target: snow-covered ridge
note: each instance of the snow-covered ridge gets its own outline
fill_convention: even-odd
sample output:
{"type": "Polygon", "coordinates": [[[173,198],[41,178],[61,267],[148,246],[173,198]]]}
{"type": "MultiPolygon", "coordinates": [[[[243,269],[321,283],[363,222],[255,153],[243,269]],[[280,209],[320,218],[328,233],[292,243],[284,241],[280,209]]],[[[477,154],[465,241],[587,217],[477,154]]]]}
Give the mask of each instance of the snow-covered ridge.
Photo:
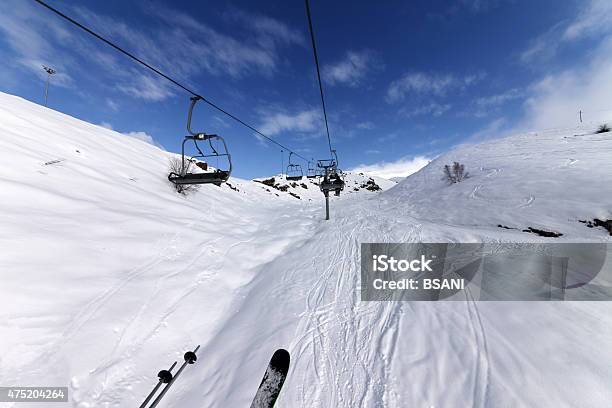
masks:
{"type": "MultiPolygon", "coordinates": [[[[319,179],[303,177],[301,180],[287,180],[284,175],[277,175],[269,178],[260,178],[254,179],[255,182],[261,184],[266,191],[277,196],[287,195],[299,199],[306,199],[310,201],[320,199],[322,194],[319,188],[319,179]]],[[[342,196],[367,193],[373,193],[383,191],[395,186],[395,183],[383,178],[369,175],[362,173],[344,172],[342,175],[345,185],[342,196]]]]}
{"type": "Polygon", "coordinates": [[[463,226],[476,229],[491,229],[500,228],[519,239],[529,227],[563,234],[562,239],[608,239],[608,233],[602,229],[589,229],[584,221],[596,219],[605,220],[612,218],[612,185],[609,181],[612,174],[612,132],[597,134],[595,123],[579,127],[521,134],[473,145],[464,145],[442,155],[383,195],[403,212],[433,222],[463,226]],[[463,164],[470,176],[462,182],[450,185],[443,172],[444,165],[456,162],[463,164]]]}
{"type": "MultiPolygon", "coordinates": [[[[3,135],[1,142],[3,156],[0,165],[0,175],[7,180],[37,183],[43,181],[48,188],[69,191],[85,191],[79,183],[86,181],[89,186],[86,190],[88,195],[98,190],[101,197],[107,197],[107,190],[112,187],[151,191],[153,193],[176,198],[166,178],[171,157],[176,155],[134,138],[129,137],[104,127],[91,124],[11,95],[0,93],[0,116],[3,135]]],[[[263,188],[259,183],[232,177],[229,186],[203,186],[191,201],[206,200],[209,194],[231,194],[240,191],[244,194],[259,194],[263,188]]],[[[306,184],[308,188],[294,188],[294,183],[289,183],[289,191],[307,198],[323,197],[314,180],[304,178],[299,184],[306,184]],[[302,191],[310,188],[309,193],[302,191]]],[[[347,174],[347,192],[355,192],[354,187],[358,187],[370,178],[362,175],[347,174]]],[[[383,189],[393,185],[386,180],[375,178],[383,189]]],[[[289,195],[274,194],[270,197],[285,197],[289,195]]]]}

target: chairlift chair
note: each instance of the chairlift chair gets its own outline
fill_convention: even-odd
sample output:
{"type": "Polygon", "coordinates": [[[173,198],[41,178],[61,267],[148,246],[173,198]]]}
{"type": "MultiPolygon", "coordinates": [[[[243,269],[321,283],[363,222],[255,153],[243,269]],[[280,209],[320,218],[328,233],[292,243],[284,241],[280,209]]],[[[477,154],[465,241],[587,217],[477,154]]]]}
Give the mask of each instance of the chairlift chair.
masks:
{"type": "Polygon", "coordinates": [[[330,159],[328,160],[319,160],[317,164],[319,168],[323,169],[324,174],[319,186],[321,191],[327,196],[331,190],[334,192],[336,196],[339,196],[341,191],[343,191],[345,184],[343,179],[341,175],[341,170],[337,169],[337,160],[330,159]]]}
{"type": "Polygon", "coordinates": [[[328,191],[334,191],[335,195],[338,196],[340,195],[340,192],[344,190],[345,184],[340,173],[335,172],[330,174],[321,181],[320,187],[323,192],[328,191]]]}
{"type": "Polygon", "coordinates": [[[302,179],[303,177],[303,171],[301,165],[291,163],[291,157],[293,153],[294,152],[290,152],[289,157],[289,163],[287,167],[286,178],[287,180],[292,181],[297,181],[302,179]]]}
{"type": "Polygon", "coordinates": [[[321,159],[317,161],[317,168],[319,172],[320,175],[323,176],[325,175],[326,169],[335,169],[336,167],[336,163],[334,159],[321,159]]]}
{"type": "Polygon", "coordinates": [[[181,173],[171,172],[168,176],[168,180],[175,184],[213,184],[219,186],[228,180],[231,174],[232,168],[231,156],[224,139],[219,135],[193,132],[191,128],[192,113],[195,105],[202,97],[193,96],[191,100],[188,114],[187,129],[190,135],[185,136],[182,145],[181,173]],[[211,158],[225,158],[227,165],[226,169],[216,169],[212,171],[208,171],[208,165],[207,161],[211,158]],[[193,146],[198,153],[189,157],[185,156],[185,145],[187,141],[193,141],[193,146]],[[195,163],[196,167],[205,171],[196,173],[188,172],[189,162],[195,163]],[[204,152],[198,142],[207,142],[209,147],[210,153],[204,152]],[[223,148],[222,152],[213,146],[212,140],[218,140],[223,148]],[[203,159],[204,163],[197,160],[198,159],[203,159]]]}
{"type": "Polygon", "coordinates": [[[319,175],[317,172],[317,168],[316,170],[313,166],[313,163],[309,161],[308,164],[307,172],[307,176],[306,177],[310,179],[318,177],[319,175]]]}

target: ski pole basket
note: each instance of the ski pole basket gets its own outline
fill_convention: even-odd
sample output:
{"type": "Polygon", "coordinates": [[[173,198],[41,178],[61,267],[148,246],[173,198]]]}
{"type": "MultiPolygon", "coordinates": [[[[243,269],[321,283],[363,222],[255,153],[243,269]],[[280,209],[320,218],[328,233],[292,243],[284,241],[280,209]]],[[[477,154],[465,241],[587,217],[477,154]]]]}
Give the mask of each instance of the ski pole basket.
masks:
{"type": "Polygon", "coordinates": [[[172,374],[172,370],[176,366],[177,362],[175,361],[168,370],[163,370],[158,373],[158,382],[142,403],[139,408],[152,408],[156,407],[172,385],[187,365],[194,364],[197,360],[196,352],[200,349],[199,345],[192,351],[187,351],[184,355],[184,362],[175,374],[172,374]],[[162,384],[166,384],[165,386],[149,406],[148,404],[158,391],[162,384]]]}

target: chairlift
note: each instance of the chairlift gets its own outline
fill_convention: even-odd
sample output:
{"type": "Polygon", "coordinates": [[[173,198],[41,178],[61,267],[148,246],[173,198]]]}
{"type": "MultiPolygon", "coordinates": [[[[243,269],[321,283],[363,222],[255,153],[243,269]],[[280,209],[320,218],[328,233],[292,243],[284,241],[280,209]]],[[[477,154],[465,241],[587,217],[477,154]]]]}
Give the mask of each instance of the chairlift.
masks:
{"type": "Polygon", "coordinates": [[[225,182],[229,179],[232,169],[231,157],[225,141],[222,137],[215,134],[196,133],[192,131],[191,126],[192,114],[195,104],[203,98],[194,95],[191,99],[188,115],[187,128],[190,135],[185,136],[182,145],[182,150],[181,169],[180,173],[171,172],[168,176],[168,180],[175,184],[214,184],[218,186],[225,182]],[[221,159],[225,159],[227,163],[226,170],[216,168],[209,172],[208,161],[212,158],[221,159]],[[196,154],[191,156],[185,156],[185,143],[192,140],[196,154]],[[187,172],[191,163],[198,169],[203,172],[187,172]],[[212,140],[220,141],[223,151],[213,146],[212,140]],[[205,151],[207,148],[198,144],[198,142],[206,142],[209,148],[209,152],[205,151]]]}
{"type": "Polygon", "coordinates": [[[334,159],[321,159],[317,161],[317,165],[318,173],[322,176],[326,175],[325,174],[325,170],[328,169],[335,169],[336,167],[336,163],[334,159]]]}
{"type": "Polygon", "coordinates": [[[344,190],[345,184],[340,173],[334,172],[326,175],[320,183],[320,187],[321,191],[328,194],[332,190],[336,196],[340,196],[340,192],[344,190]]]}
{"type": "Polygon", "coordinates": [[[286,178],[288,180],[293,181],[297,181],[302,179],[303,177],[303,171],[301,165],[292,163],[291,161],[291,157],[293,154],[293,152],[290,152],[289,157],[289,163],[287,167],[286,178]]]}
{"type": "Polygon", "coordinates": [[[337,153],[335,149],[332,149],[331,152],[333,156],[336,172],[339,164],[337,153]]]}
{"type": "Polygon", "coordinates": [[[345,184],[341,174],[343,173],[337,167],[337,160],[331,159],[327,159],[323,160],[318,160],[317,167],[323,170],[324,174],[319,186],[321,190],[327,197],[330,191],[334,192],[336,196],[339,196],[341,191],[343,191],[345,184]]]}
{"type": "Polygon", "coordinates": [[[308,162],[307,175],[306,177],[310,179],[318,177],[319,175],[316,168],[315,170],[314,166],[313,168],[313,164],[311,161],[308,162]]]}

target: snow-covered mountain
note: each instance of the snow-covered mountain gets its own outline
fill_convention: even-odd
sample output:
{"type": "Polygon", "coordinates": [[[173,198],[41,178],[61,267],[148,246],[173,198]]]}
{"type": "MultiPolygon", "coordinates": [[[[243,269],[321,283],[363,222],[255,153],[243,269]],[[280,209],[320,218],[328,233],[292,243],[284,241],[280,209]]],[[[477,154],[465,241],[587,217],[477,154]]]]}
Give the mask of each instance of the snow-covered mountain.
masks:
{"type": "MultiPolygon", "coordinates": [[[[266,191],[276,196],[290,196],[297,199],[303,199],[320,202],[322,194],[319,188],[319,180],[316,178],[310,178],[304,177],[298,181],[286,179],[285,175],[276,175],[272,177],[254,179],[255,182],[261,184],[266,191]]],[[[362,173],[344,172],[342,176],[345,183],[345,188],[342,194],[345,195],[372,193],[379,192],[393,187],[396,183],[390,181],[384,178],[369,175],[362,173]]]]}
{"type": "Polygon", "coordinates": [[[521,231],[530,228],[563,234],[560,240],[608,240],[608,233],[604,229],[594,230],[587,228],[587,221],[612,219],[612,185],[606,181],[612,176],[612,162],[608,159],[612,148],[612,132],[597,134],[595,124],[580,127],[522,134],[474,145],[465,145],[439,157],[421,170],[401,182],[384,196],[399,212],[440,224],[450,224],[464,226],[472,231],[481,230],[483,235],[497,234],[500,228],[507,229],[506,239],[521,240],[530,239],[521,231]],[[451,185],[444,175],[444,165],[452,165],[454,161],[463,164],[468,175],[464,181],[451,185]]]}
{"type": "Polygon", "coordinates": [[[293,362],[278,405],[287,407],[470,406],[605,407],[611,402],[612,306],[606,302],[473,302],[466,296],[466,302],[360,302],[359,249],[360,242],[579,241],[610,242],[608,231],[579,221],[608,220],[612,209],[612,169],[606,153],[612,151],[612,134],[593,135],[590,127],[516,136],[458,149],[443,156],[397,185],[364,175],[348,174],[346,194],[332,198],[332,220],[324,222],[322,196],[310,179],[292,186],[278,176],[268,184],[232,178],[228,186],[205,186],[189,197],[176,194],[165,179],[170,154],[156,147],[5,94],[0,94],[0,269],[2,273],[0,323],[0,385],[69,385],[71,407],[137,407],[157,381],[156,374],[199,343],[198,362],[187,368],[164,399],[163,406],[200,407],[249,406],[273,350],[282,347],[290,350],[293,362]],[[443,179],[442,166],[453,161],[463,162],[471,177],[453,186],[443,179]],[[523,230],[531,228],[564,234],[550,239],[523,230]],[[385,191],[368,191],[373,182],[385,191]]]}

